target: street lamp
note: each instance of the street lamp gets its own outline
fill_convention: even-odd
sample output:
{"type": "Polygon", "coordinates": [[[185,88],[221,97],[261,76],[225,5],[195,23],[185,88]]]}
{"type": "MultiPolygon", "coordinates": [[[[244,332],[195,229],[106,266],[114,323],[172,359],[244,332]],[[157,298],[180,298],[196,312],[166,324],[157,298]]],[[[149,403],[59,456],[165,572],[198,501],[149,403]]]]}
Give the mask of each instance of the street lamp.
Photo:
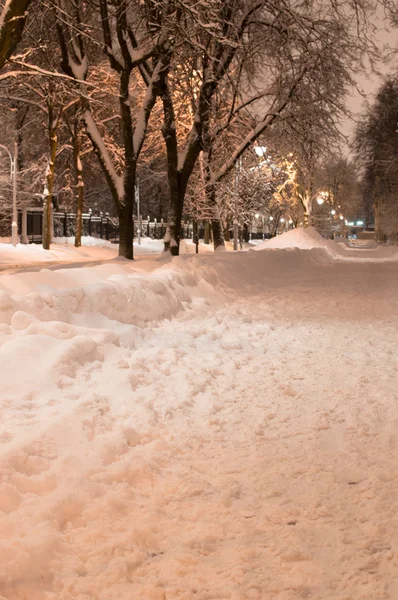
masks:
{"type": "Polygon", "coordinates": [[[11,229],[12,233],[11,237],[13,246],[16,246],[18,242],[18,226],[17,221],[18,217],[17,212],[17,171],[18,149],[18,145],[15,141],[14,150],[14,158],[11,154],[7,147],[1,144],[0,143],[0,148],[4,149],[7,153],[9,157],[10,161],[10,178],[13,183],[13,194],[12,217],[12,225],[11,229]]]}
{"type": "MultiPolygon", "coordinates": [[[[254,215],[257,221],[261,216],[262,222],[262,238],[264,241],[265,237],[264,227],[265,219],[264,214],[260,213],[255,213],[255,215],[254,215]]],[[[257,230],[258,232],[258,229],[257,230]]]]}
{"type": "Polygon", "coordinates": [[[316,199],[318,205],[322,205],[328,198],[328,193],[324,191],[320,191],[316,199]]]}

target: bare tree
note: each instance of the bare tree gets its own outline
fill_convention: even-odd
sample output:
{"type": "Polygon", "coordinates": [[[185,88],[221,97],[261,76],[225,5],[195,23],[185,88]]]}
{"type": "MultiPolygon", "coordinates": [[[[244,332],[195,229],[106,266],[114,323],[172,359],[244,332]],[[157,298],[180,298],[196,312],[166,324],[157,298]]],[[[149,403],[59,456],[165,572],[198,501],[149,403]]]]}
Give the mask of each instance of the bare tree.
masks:
{"type": "Polygon", "coordinates": [[[30,4],[30,0],[6,0],[0,14],[0,69],[2,69],[15,50],[22,36],[28,8],[30,4]]]}
{"type": "Polygon", "coordinates": [[[380,243],[389,240],[398,241],[398,204],[396,192],[398,181],[398,137],[397,133],[398,113],[398,77],[390,77],[382,85],[373,104],[364,115],[356,130],[354,146],[359,160],[363,168],[367,195],[372,197],[374,202],[376,238],[380,243]]]}
{"type": "Polygon", "coordinates": [[[137,165],[146,135],[149,119],[163,80],[167,73],[172,53],[174,26],[179,17],[174,2],[165,0],[161,2],[139,2],[124,0],[112,2],[105,0],[99,2],[104,52],[108,58],[110,67],[118,81],[119,111],[123,157],[120,167],[113,161],[90,101],[86,82],[88,75],[88,55],[85,49],[85,25],[82,15],[83,6],[80,0],[71,0],[58,14],[60,43],[63,55],[63,71],[76,79],[83,109],[83,119],[87,133],[93,145],[113,196],[118,213],[120,233],[119,254],[127,258],[133,259],[133,212],[137,165]],[[133,73],[139,69],[145,70],[146,90],[135,120],[130,89],[133,73]]]}
{"type": "Polygon", "coordinates": [[[354,65],[358,65],[361,54],[371,47],[366,35],[367,19],[365,3],[356,2],[344,8],[331,1],[326,12],[324,3],[314,3],[311,7],[279,2],[273,4],[257,1],[243,4],[234,0],[222,3],[215,2],[206,3],[191,20],[187,17],[187,34],[182,49],[183,54],[176,64],[191,64],[190,77],[185,86],[193,92],[188,96],[192,117],[188,133],[184,136],[179,132],[176,106],[176,86],[171,73],[165,80],[162,95],[164,110],[163,134],[166,140],[170,192],[169,229],[166,242],[173,254],[178,253],[181,220],[186,190],[200,153],[204,153],[209,202],[213,204],[215,230],[218,222],[214,185],[228,174],[242,155],[259,136],[270,129],[281,119],[288,120],[297,107],[308,113],[320,106],[323,112],[323,124],[334,129],[343,109],[343,98],[352,82],[354,65]],[[260,48],[261,66],[253,61],[251,77],[238,79],[239,93],[230,93],[231,110],[233,115],[237,100],[251,96],[265,98],[252,114],[257,118],[237,145],[232,145],[228,156],[222,164],[218,164],[214,149],[218,143],[216,95],[231,74],[239,72],[240,57],[246,53],[252,56],[251,47],[260,48]],[[347,23],[348,14],[357,19],[357,32],[347,23]],[[249,83],[262,81],[260,93],[249,83]]]}

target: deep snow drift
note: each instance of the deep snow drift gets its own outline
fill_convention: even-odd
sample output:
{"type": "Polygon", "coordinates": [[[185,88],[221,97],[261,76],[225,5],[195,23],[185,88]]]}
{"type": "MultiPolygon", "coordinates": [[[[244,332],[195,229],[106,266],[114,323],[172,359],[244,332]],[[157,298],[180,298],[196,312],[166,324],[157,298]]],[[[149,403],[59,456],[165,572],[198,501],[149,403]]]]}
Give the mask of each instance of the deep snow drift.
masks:
{"type": "Polygon", "coordinates": [[[397,388],[398,262],[337,260],[321,248],[203,255],[129,263],[118,261],[92,267],[0,275],[0,374],[2,385],[0,408],[0,598],[10,600],[296,600],[395,600],[398,596],[398,526],[396,508],[396,481],[398,474],[398,395],[397,388]]]}

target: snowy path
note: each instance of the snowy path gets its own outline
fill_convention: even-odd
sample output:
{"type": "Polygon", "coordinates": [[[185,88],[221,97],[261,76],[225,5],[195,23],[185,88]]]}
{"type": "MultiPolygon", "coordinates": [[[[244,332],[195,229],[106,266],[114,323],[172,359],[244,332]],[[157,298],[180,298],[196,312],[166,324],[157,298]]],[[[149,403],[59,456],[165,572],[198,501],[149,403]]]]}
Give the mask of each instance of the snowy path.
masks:
{"type": "MultiPolygon", "coordinates": [[[[35,320],[32,300],[0,327],[0,364],[2,383],[0,446],[1,473],[0,514],[0,597],[9,600],[269,600],[395,600],[398,596],[398,521],[396,513],[398,464],[398,263],[308,263],[307,258],[291,269],[273,252],[274,274],[263,277],[261,252],[243,256],[202,258],[204,268],[216,262],[223,268],[223,287],[192,295],[192,302],[180,297],[183,308],[166,320],[145,324],[116,324],[92,306],[91,312],[75,307],[64,321],[35,320]],[[239,273],[258,271],[258,281],[228,289],[225,283],[231,271],[239,273]]],[[[56,310],[60,301],[46,297],[47,309],[56,310]]],[[[191,258],[186,272],[197,264],[191,258]]]]}

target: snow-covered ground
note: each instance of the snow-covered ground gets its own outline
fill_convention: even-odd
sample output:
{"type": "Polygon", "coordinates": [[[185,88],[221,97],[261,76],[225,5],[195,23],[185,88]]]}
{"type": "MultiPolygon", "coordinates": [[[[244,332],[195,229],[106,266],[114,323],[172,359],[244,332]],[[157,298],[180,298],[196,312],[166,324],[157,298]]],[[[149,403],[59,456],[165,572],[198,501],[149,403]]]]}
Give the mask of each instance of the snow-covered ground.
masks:
{"type": "MultiPolygon", "coordinates": [[[[62,237],[55,239],[49,251],[43,249],[41,244],[30,244],[26,245],[18,244],[15,248],[8,241],[0,239],[0,270],[39,266],[40,264],[55,265],[60,263],[67,264],[79,264],[103,261],[115,259],[118,255],[118,245],[102,239],[91,237],[82,237],[82,245],[79,249],[74,247],[74,238],[66,238],[62,237]]],[[[140,245],[135,239],[134,246],[134,254],[137,259],[148,255],[161,254],[164,248],[163,240],[154,240],[150,238],[142,238],[140,245]]],[[[182,240],[180,248],[180,254],[195,253],[195,246],[191,241],[182,240]]],[[[213,251],[213,246],[201,243],[199,249],[200,253],[213,251]]]]}
{"type": "Polygon", "coordinates": [[[330,600],[396,600],[398,596],[398,526],[397,509],[398,445],[398,261],[373,252],[373,259],[357,260],[362,250],[342,261],[322,247],[301,248],[298,240],[294,248],[149,259],[128,263],[119,261],[88,267],[0,275],[0,375],[2,384],[0,416],[0,598],[10,600],[330,600]]]}
{"type": "Polygon", "coordinates": [[[335,259],[352,261],[361,260],[398,260],[398,248],[394,245],[378,245],[374,240],[368,239],[349,240],[344,238],[333,240],[327,240],[321,237],[313,227],[304,228],[297,228],[256,245],[255,250],[296,248],[305,249],[321,249],[335,259]]]}
{"type": "MultiPolygon", "coordinates": [[[[16,268],[43,264],[76,263],[94,262],[104,260],[111,260],[117,257],[118,253],[118,244],[112,244],[108,241],[91,237],[82,237],[82,245],[79,249],[74,247],[74,238],[56,238],[49,251],[43,249],[42,244],[27,244],[29,245],[18,244],[15,248],[9,243],[0,243],[0,271],[11,267],[16,268]]],[[[141,245],[134,243],[134,251],[137,256],[141,256],[147,254],[157,254],[163,251],[163,242],[159,240],[154,240],[147,238],[143,238],[141,245]]]]}

